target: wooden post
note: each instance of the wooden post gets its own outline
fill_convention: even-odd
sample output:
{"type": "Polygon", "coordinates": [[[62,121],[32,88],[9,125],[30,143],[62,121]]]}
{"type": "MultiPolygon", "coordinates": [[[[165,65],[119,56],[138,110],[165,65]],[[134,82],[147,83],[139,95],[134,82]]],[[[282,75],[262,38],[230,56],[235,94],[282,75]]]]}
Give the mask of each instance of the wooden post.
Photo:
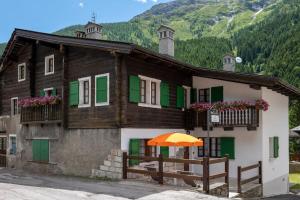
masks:
{"type": "Polygon", "coordinates": [[[259,184],[262,184],[262,161],[259,161],[259,166],[258,170],[259,176],[259,184]]]}
{"type": "Polygon", "coordinates": [[[123,179],[127,179],[127,152],[123,152],[123,179]]]}
{"type": "Polygon", "coordinates": [[[237,177],[237,181],[238,193],[241,193],[241,166],[238,166],[238,169],[237,174],[238,172],[237,177]]]}
{"type": "Polygon", "coordinates": [[[159,154],[159,161],[158,159],[159,163],[159,168],[158,171],[159,169],[158,174],[159,180],[159,184],[163,184],[163,155],[161,154],[159,154]]]}
{"type": "Polygon", "coordinates": [[[204,192],[209,193],[209,157],[204,157],[203,160],[203,188],[204,192]]]}
{"type": "Polygon", "coordinates": [[[229,198],[229,155],[225,155],[226,159],[225,164],[225,174],[226,172],[225,180],[225,184],[227,184],[228,194],[227,198],[228,196],[229,198]]]}

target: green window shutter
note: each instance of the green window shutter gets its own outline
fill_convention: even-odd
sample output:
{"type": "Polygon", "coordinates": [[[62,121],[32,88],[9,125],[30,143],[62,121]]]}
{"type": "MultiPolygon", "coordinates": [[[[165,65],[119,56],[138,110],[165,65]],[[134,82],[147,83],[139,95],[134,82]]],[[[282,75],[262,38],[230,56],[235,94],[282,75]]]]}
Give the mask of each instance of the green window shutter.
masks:
{"type": "MultiPolygon", "coordinates": [[[[130,139],[129,146],[129,155],[132,156],[139,156],[140,154],[140,140],[138,139],[130,139]]],[[[131,160],[133,159],[129,160],[129,164],[130,166],[134,165],[138,165],[139,164],[139,160],[131,160]]]]}
{"type": "Polygon", "coordinates": [[[169,156],[169,147],[167,147],[161,146],[160,149],[160,153],[164,156],[162,157],[168,158],[169,156]]]}
{"type": "Polygon", "coordinates": [[[223,86],[219,86],[221,87],[212,87],[211,90],[211,101],[212,103],[217,102],[223,101],[223,86]]]}
{"type": "Polygon", "coordinates": [[[160,100],[161,106],[165,107],[169,107],[170,104],[169,99],[169,85],[167,83],[161,82],[160,89],[161,98],[160,100]]]}
{"type": "Polygon", "coordinates": [[[190,103],[193,104],[197,102],[197,89],[196,88],[192,88],[191,90],[190,97],[190,103]]]}
{"type": "Polygon", "coordinates": [[[278,158],[279,156],[279,137],[274,137],[273,140],[274,145],[273,143],[274,150],[274,158],[278,158]]]}
{"type": "Polygon", "coordinates": [[[140,80],[138,76],[130,76],[129,79],[129,101],[135,103],[139,103],[140,101],[140,80]]]}
{"type": "Polygon", "coordinates": [[[221,156],[229,155],[229,159],[235,159],[235,144],[234,139],[236,138],[230,137],[225,137],[221,138],[221,156]]]}
{"type": "Polygon", "coordinates": [[[40,97],[44,97],[45,96],[45,92],[42,88],[42,90],[40,90],[40,97]]]}
{"type": "Polygon", "coordinates": [[[106,76],[102,76],[104,77],[97,77],[96,80],[96,103],[106,103],[108,100],[108,92],[107,88],[108,84],[108,77],[106,76]]]}
{"type": "Polygon", "coordinates": [[[36,161],[49,162],[49,140],[32,140],[32,151],[33,161],[36,161]]]}
{"type": "Polygon", "coordinates": [[[40,149],[40,144],[39,140],[32,140],[32,151],[33,161],[39,161],[40,155],[39,147],[40,149]]]}
{"type": "Polygon", "coordinates": [[[184,108],[184,88],[181,86],[177,86],[177,95],[176,104],[177,108],[184,108]]]}
{"type": "Polygon", "coordinates": [[[47,162],[49,162],[49,140],[40,140],[40,161],[47,162]]]}
{"type": "Polygon", "coordinates": [[[57,96],[57,89],[55,88],[53,88],[52,92],[52,96],[57,96]]]}
{"type": "Polygon", "coordinates": [[[69,89],[70,90],[69,95],[70,93],[69,98],[69,105],[71,106],[75,106],[79,104],[79,81],[72,81],[74,82],[70,82],[69,89]]]}

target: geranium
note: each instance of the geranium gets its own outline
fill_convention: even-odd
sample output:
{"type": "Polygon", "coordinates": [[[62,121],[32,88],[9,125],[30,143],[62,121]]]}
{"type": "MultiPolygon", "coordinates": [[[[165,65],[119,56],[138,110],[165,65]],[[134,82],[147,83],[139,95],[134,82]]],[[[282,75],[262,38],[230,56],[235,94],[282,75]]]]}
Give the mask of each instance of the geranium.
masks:
{"type": "Polygon", "coordinates": [[[220,111],[220,112],[228,110],[234,110],[232,111],[240,110],[244,110],[255,107],[258,110],[268,111],[269,105],[265,100],[261,99],[258,100],[252,101],[236,101],[228,102],[230,101],[221,102],[217,102],[212,104],[208,103],[196,103],[191,106],[192,109],[202,112],[202,111],[206,111],[212,109],[220,111]]]}
{"type": "Polygon", "coordinates": [[[26,98],[19,100],[19,105],[22,107],[36,107],[40,106],[49,105],[59,104],[61,102],[61,98],[57,96],[46,96],[44,97],[32,97],[26,98]]]}

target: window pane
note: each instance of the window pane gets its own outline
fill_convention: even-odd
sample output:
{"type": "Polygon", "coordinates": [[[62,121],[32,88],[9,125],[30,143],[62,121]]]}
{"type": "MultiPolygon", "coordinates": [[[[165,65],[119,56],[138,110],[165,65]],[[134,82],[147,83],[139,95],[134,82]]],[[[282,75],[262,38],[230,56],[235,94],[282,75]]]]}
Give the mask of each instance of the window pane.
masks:
{"type": "Polygon", "coordinates": [[[85,81],[83,82],[84,86],[84,90],[83,92],[84,98],[84,104],[89,104],[89,81],[85,81]]]}
{"type": "Polygon", "coordinates": [[[146,103],[146,80],[141,80],[141,103],[146,103]]]}
{"type": "Polygon", "coordinates": [[[156,82],[151,82],[151,104],[156,105],[156,82]]]}

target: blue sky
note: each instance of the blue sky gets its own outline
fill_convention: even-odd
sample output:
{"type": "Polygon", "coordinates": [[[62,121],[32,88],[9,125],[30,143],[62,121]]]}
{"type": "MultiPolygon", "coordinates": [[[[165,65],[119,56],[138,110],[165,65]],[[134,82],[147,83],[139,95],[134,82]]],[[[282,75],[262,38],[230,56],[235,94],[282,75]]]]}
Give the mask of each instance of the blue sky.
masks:
{"type": "Polygon", "coordinates": [[[94,11],[97,17],[97,22],[112,22],[127,21],[136,15],[141,13],[152,7],[155,4],[169,1],[171,0],[25,0],[3,0],[1,3],[0,32],[0,43],[7,41],[15,28],[20,28],[50,33],[70,25],[81,24],[85,24],[89,19],[94,11]]]}

